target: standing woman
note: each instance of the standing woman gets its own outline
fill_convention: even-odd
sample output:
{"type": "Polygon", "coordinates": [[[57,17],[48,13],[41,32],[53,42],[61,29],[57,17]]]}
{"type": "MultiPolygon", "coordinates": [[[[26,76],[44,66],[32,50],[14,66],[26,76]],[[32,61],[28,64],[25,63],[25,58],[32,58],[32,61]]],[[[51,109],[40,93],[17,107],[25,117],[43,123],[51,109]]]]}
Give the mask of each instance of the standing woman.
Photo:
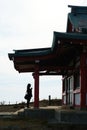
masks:
{"type": "Polygon", "coordinates": [[[26,94],[24,98],[27,100],[27,108],[29,108],[30,101],[32,96],[32,90],[30,82],[27,86],[26,94]]]}

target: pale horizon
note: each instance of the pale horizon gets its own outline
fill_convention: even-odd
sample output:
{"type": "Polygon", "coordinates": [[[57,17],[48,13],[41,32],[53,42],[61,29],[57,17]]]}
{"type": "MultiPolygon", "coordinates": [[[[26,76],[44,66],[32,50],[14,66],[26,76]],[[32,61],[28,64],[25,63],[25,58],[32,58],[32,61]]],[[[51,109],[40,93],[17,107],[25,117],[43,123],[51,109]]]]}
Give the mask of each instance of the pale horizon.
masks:
{"type": "MultiPolygon", "coordinates": [[[[13,103],[25,101],[24,96],[26,91],[26,87],[28,83],[31,83],[33,90],[33,96],[31,100],[32,102],[34,99],[34,80],[31,73],[21,73],[19,74],[14,68],[13,62],[9,60],[8,55],[8,53],[13,53],[13,50],[22,49],[41,48],[50,47],[52,46],[53,34],[54,31],[61,32],[66,32],[67,22],[67,18],[68,14],[71,10],[68,7],[68,5],[85,6],[87,6],[87,4],[86,0],[62,0],[58,2],[58,0],[6,0],[0,0],[0,59],[1,63],[0,72],[1,76],[0,77],[0,102],[4,101],[7,103],[13,103]]],[[[40,76],[40,93],[39,97],[41,101],[43,99],[47,99],[50,94],[52,99],[61,99],[62,97],[62,80],[61,76],[40,76]]]]}

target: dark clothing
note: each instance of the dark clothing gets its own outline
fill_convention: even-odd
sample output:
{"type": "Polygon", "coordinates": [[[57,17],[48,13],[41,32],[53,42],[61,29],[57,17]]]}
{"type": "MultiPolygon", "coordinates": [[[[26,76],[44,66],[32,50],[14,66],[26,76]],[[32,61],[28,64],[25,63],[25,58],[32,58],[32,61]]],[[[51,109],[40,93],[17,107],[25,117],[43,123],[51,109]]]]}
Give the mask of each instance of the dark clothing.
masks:
{"type": "Polygon", "coordinates": [[[27,93],[30,99],[32,96],[32,88],[28,88],[27,91],[27,93]]]}
{"type": "Polygon", "coordinates": [[[31,100],[32,94],[32,88],[29,87],[32,85],[28,84],[27,86],[27,90],[26,93],[25,98],[27,101],[27,108],[29,108],[30,98],[31,100]]]}

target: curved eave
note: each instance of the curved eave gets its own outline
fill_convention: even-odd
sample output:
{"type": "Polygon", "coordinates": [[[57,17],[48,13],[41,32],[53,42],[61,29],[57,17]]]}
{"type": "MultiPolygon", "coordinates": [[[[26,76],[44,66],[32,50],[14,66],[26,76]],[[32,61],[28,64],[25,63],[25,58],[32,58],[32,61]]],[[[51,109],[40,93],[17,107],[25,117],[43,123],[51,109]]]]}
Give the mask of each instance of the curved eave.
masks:
{"type": "Polygon", "coordinates": [[[67,45],[71,44],[76,45],[76,44],[81,45],[87,45],[87,34],[75,33],[66,33],[54,32],[53,41],[51,49],[52,51],[56,51],[54,50],[58,48],[58,46],[60,46],[62,44],[69,44],[67,45]]]}
{"type": "Polygon", "coordinates": [[[16,50],[15,53],[10,53],[8,54],[10,61],[11,59],[14,63],[14,66],[17,71],[22,72],[34,72],[35,66],[36,63],[37,65],[37,62],[42,61],[44,62],[54,55],[50,54],[52,53],[51,50],[51,48],[39,48],[41,49],[36,49],[22,50],[16,50]]]}
{"type": "Polygon", "coordinates": [[[51,66],[55,68],[56,67],[65,66],[69,66],[69,62],[70,63],[72,59],[74,59],[75,56],[80,53],[83,44],[87,45],[87,35],[83,34],[68,33],[64,33],[54,32],[53,43],[51,48],[36,49],[32,50],[31,49],[29,50],[18,50],[14,52],[16,53],[10,54],[9,55],[9,59],[12,60],[13,60],[15,69],[20,72],[34,72],[35,66],[38,62],[39,67],[39,71],[43,71],[48,69],[48,71],[51,67],[51,66]]]}
{"type": "Polygon", "coordinates": [[[87,14],[87,6],[79,6],[69,5],[67,6],[71,8],[71,13],[86,14],[87,14]]]}
{"type": "Polygon", "coordinates": [[[68,19],[69,19],[73,27],[77,29],[78,28],[87,28],[87,14],[76,14],[76,15],[72,13],[69,13],[68,15],[68,19]]]}
{"type": "Polygon", "coordinates": [[[30,57],[31,58],[32,56],[32,58],[36,57],[40,57],[45,56],[51,54],[51,48],[43,48],[39,49],[35,49],[21,50],[15,50],[15,53],[9,53],[8,55],[10,60],[14,60],[13,59],[18,57],[22,58],[20,57],[27,57],[25,58],[30,57]]]}

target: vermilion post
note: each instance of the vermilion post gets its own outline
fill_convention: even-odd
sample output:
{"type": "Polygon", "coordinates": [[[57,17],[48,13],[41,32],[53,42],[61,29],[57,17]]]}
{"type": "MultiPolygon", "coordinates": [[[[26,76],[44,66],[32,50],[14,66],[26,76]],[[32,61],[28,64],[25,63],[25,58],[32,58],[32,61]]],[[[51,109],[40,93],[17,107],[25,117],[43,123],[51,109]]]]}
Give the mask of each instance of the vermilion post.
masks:
{"type": "Polygon", "coordinates": [[[81,97],[81,104],[80,106],[83,110],[85,108],[86,102],[86,79],[87,81],[86,76],[86,54],[84,52],[81,57],[81,64],[80,68],[81,78],[81,94],[80,99],[81,97]]]}
{"type": "Polygon", "coordinates": [[[33,74],[34,78],[34,108],[39,108],[39,69],[38,65],[36,65],[34,75],[33,74]]]}

